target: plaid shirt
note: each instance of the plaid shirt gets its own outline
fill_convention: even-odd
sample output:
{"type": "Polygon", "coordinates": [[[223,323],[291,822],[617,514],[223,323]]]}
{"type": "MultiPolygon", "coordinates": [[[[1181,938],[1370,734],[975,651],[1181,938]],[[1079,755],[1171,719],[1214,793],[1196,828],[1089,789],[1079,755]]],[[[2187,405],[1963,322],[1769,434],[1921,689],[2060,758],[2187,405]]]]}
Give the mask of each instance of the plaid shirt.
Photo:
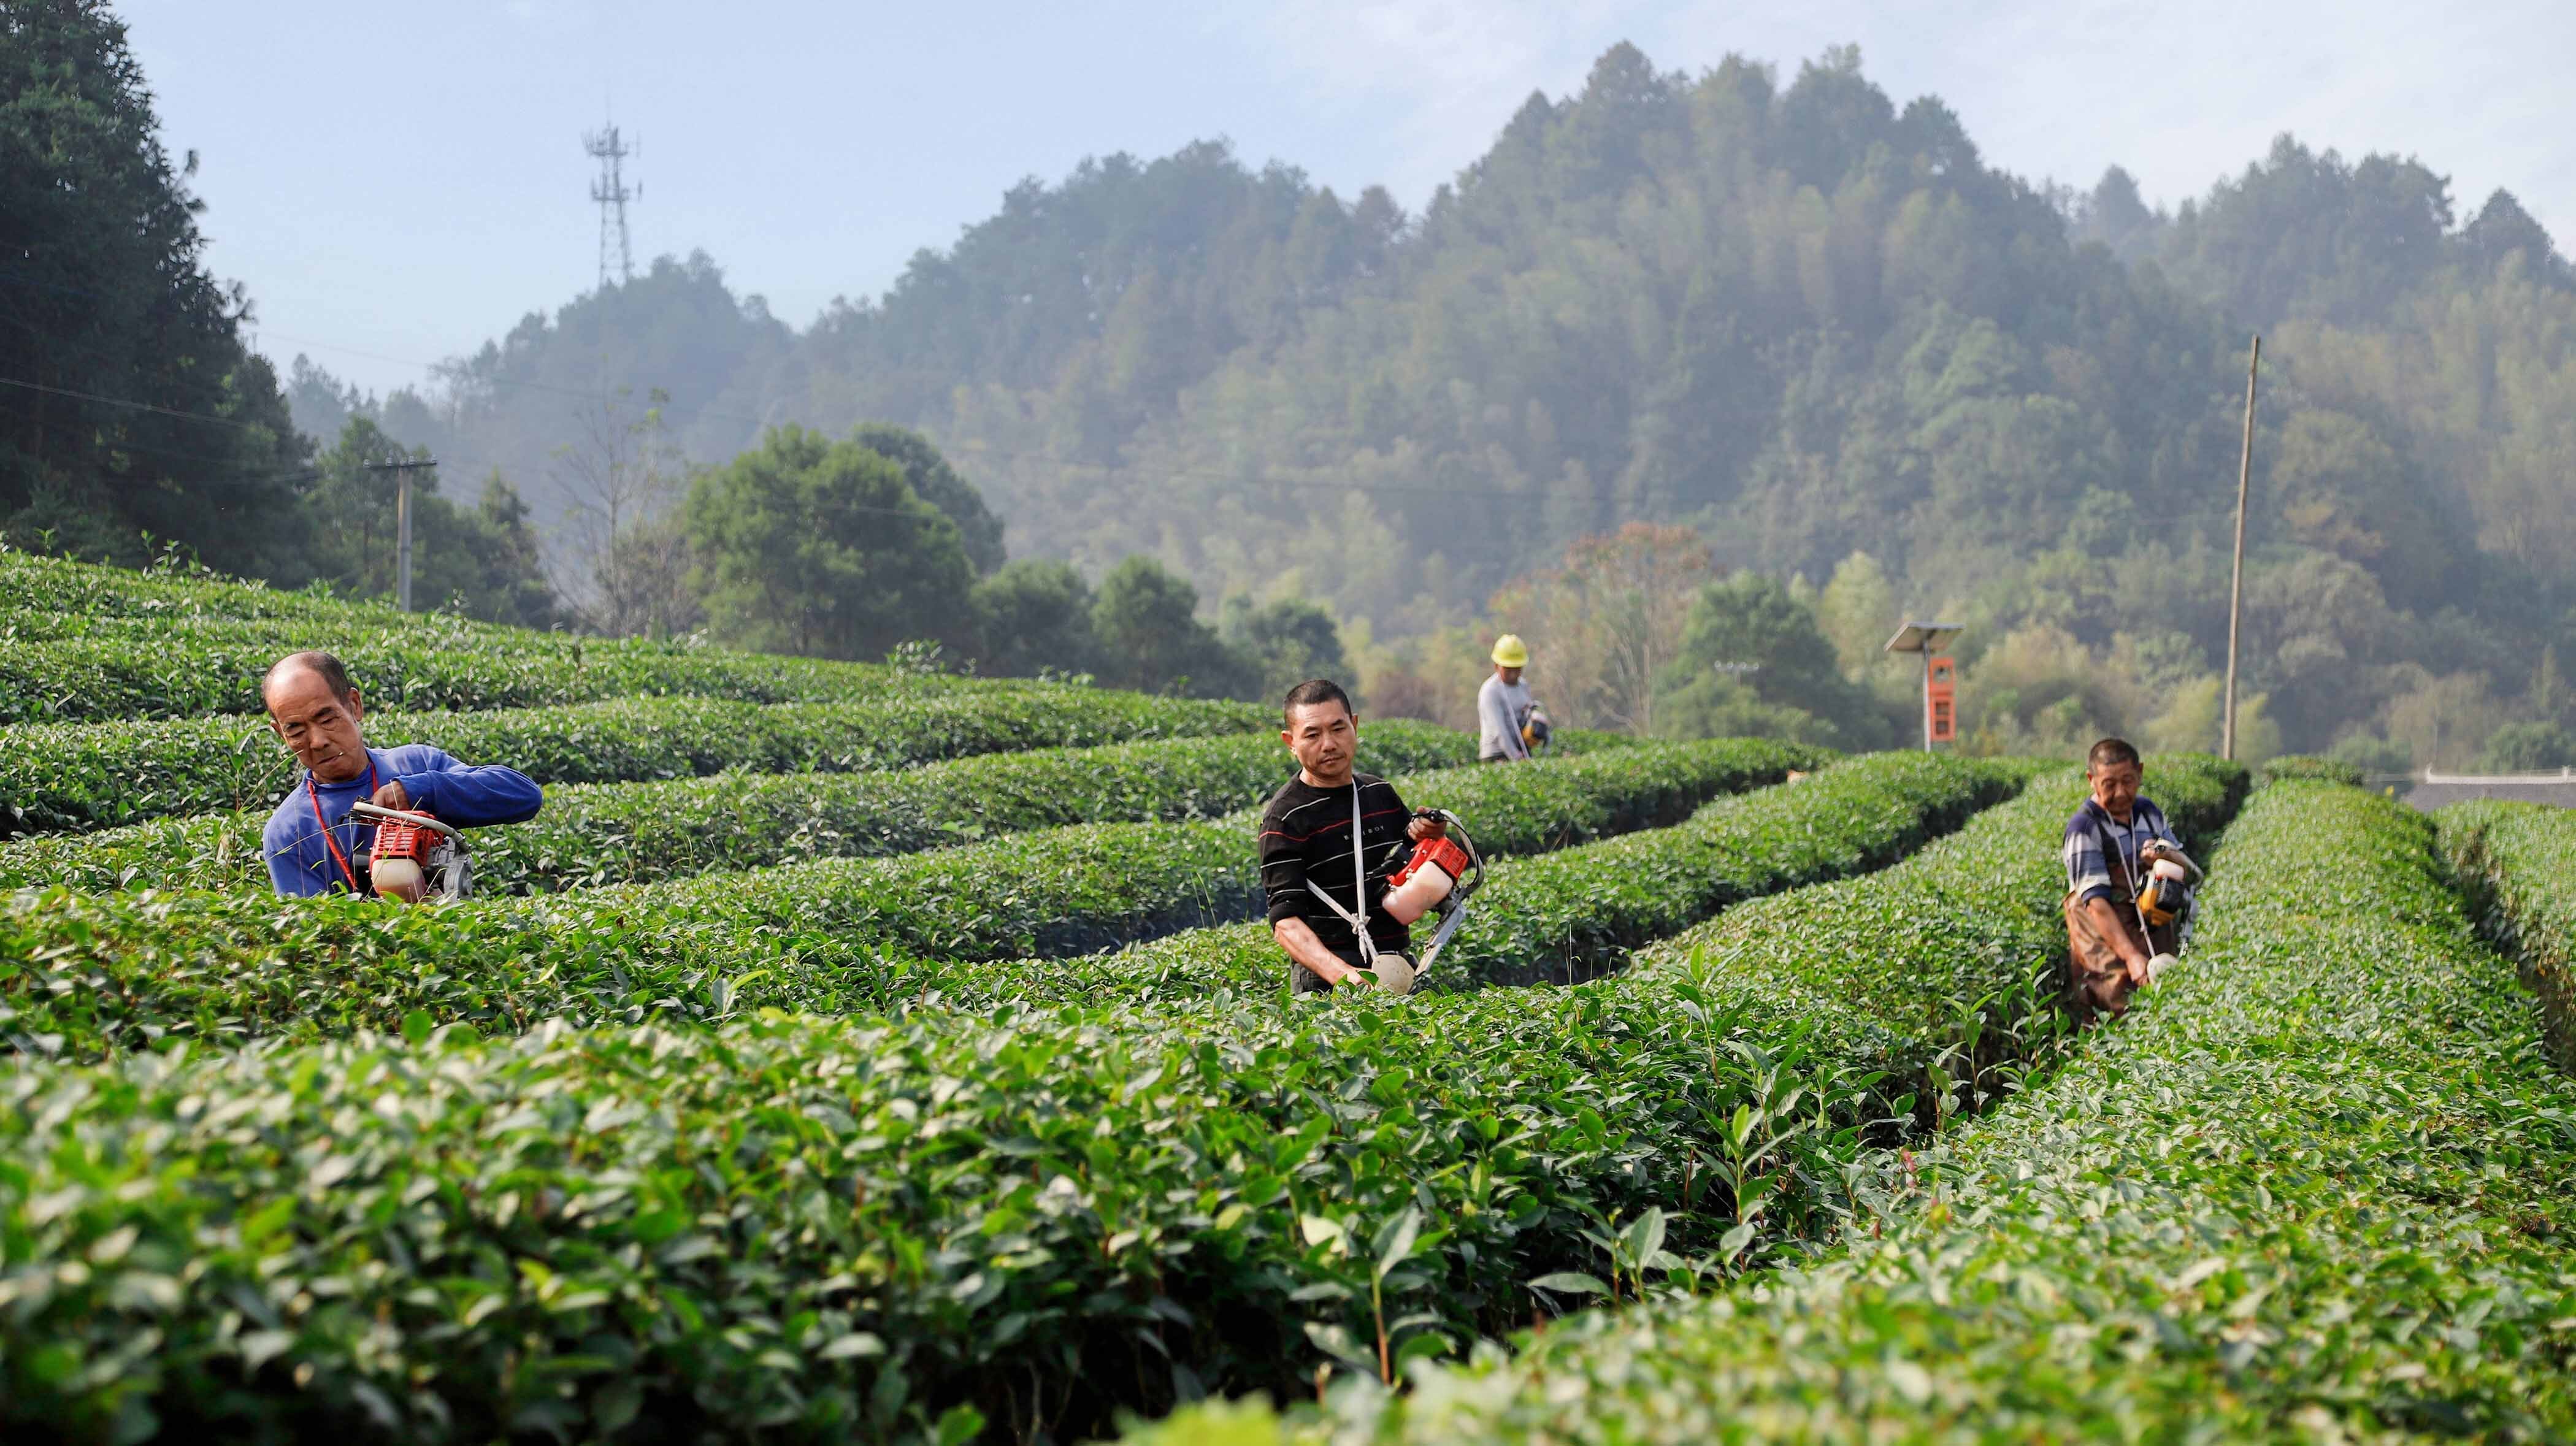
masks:
{"type": "Polygon", "coordinates": [[[2150,840],[2180,846],[2161,810],[2142,796],[2135,800],[2129,825],[2120,825],[2096,802],[2089,798],[2070,820],[2065,831],[2063,849],[2069,893],[2080,902],[2106,897],[2124,903],[2134,894],[2142,870],[2141,853],[2150,840]],[[2121,875],[2117,880],[2105,852],[2106,844],[2119,853],[2121,875]]]}

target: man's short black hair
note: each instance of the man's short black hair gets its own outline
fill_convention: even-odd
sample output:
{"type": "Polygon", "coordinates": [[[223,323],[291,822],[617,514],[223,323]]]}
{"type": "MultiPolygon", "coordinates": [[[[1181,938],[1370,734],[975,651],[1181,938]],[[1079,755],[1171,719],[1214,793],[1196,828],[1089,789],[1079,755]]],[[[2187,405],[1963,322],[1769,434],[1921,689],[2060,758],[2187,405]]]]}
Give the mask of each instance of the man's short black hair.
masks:
{"type": "Polygon", "coordinates": [[[2094,743],[2088,753],[2088,770],[2124,765],[2143,766],[2141,754],[2130,742],[2117,737],[2105,737],[2094,743]]]}
{"type": "Polygon", "coordinates": [[[1355,719],[1356,713],[1349,696],[1341,686],[1329,679],[1310,679],[1297,684],[1288,691],[1283,702],[1283,727],[1292,722],[1295,708],[1338,702],[1355,719]]]}
{"type": "Polygon", "coordinates": [[[334,696],[345,705],[353,699],[353,688],[345,665],[333,653],[317,650],[306,650],[288,655],[273,665],[263,677],[260,692],[265,706],[270,686],[278,676],[300,668],[311,670],[323,680],[334,696]]]}

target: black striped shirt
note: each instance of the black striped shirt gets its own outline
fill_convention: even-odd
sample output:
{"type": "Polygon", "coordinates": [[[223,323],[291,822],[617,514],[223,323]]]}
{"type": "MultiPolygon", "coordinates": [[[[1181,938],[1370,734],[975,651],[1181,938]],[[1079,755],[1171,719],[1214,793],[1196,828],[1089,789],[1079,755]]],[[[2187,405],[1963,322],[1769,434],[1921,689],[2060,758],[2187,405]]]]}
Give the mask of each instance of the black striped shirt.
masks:
{"type": "MultiPolygon", "coordinates": [[[[1292,917],[1305,919],[1325,947],[1345,952],[1356,948],[1355,935],[1342,918],[1309,891],[1309,883],[1326,890],[1344,911],[1353,908],[1352,786],[1317,789],[1294,776],[1271,798],[1262,819],[1258,846],[1271,923],[1292,917]]],[[[1362,828],[1361,851],[1366,867],[1366,895],[1371,936],[1381,950],[1406,949],[1410,930],[1382,910],[1388,877],[1411,856],[1407,830],[1411,814],[1391,784],[1375,776],[1354,773],[1362,828]]]]}

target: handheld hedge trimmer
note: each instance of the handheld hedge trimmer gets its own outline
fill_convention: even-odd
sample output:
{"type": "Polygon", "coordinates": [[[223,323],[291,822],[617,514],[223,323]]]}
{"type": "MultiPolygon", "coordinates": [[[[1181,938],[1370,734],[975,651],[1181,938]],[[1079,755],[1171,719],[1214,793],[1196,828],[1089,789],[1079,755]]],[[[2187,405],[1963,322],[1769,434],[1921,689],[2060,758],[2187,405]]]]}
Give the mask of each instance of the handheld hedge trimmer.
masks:
{"type": "Polygon", "coordinates": [[[1390,879],[1390,889],[1401,885],[1427,863],[1447,874],[1453,881],[1449,894],[1435,908],[1439,923],[1414,972],[1416,980],[1430,969],[1441,951],[1465,919],[1470,901],[1484,880],[1484,864],[1460,818],[1445,809],[1418,809],[1417,816],[1435,819],[1444,825],[1444,836],[1422,842],[1404,869],[1390,879]]]}
{"type": "Polygon", "coordinates": [[[1534,757],[1547,750],[1552,737],[1552,725],[1541,704],[1534,701],[1521,711],[1519,731],[1526,755],[1534,757]]]}
{"type": "Polygon", "coordinates": [[[1310,881],[1308,890],[1352,929],[1364,970],[1381,992],[1408,994],[1464,920],[1469,898],[1482,886],[1484,867],[1460,818],[1444,809],[1419,809],[1415,818],[1437,820],[1454,835],[1419,840],[1407,864],[1389,878],[1387,891],[1390,896],[1428,868],[1451,882],[1447,894],[1431,908],[1441,920],[1418,965],[1401,952],[1379,952],[1365,917],[1364,888],[1367,872],[1359,846],[1360,822],[1355,788],[1352,825],[1354,878],[1362,908],[1355,912],[1310,881]]]}
{"type": "MultiPolygon", "coordinates": [[[[2165,854],[2149,867],[2146,884],[2136,892],[2133,901],[2143,936],[2152,946],[2154,929],[2171,924],[2185,916],[2192,909],[2192,881],[2206,876],[2199,866],[2179,850],[2168,845],[2165,854]]],[[[2179,961],[2172,953],[2156,953],[2149,959],[2147,983],[2153,984],[2164,971],[2179,961]]]]}
{"type": "Polygon", "coordinates": [[[369,878],[378,896],[445,903],[463,900],[471,893],[471,871],[462,832],[427,813],[387,809],[365,800],[351,805],[351,815],[377,823],[369,878]]]}

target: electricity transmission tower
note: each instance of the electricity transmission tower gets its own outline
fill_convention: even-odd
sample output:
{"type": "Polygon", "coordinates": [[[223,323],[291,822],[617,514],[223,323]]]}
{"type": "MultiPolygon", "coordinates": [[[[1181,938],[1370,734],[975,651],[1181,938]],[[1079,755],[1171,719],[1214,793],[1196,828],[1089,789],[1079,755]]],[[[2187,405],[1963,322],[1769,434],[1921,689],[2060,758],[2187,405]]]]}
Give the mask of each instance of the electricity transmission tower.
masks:
{"type": "Polygon", "coordinates": [[[618,280],[631,283],[632,267],[626,208],[629,199],[641,199],[641,184],[629,188],[622,175],[622,162],[641,148],[631,148],[613,122],[603,131],[584,133],[586,153],[600,163],[600,176],[591,184],[590,197],[600,206],[601,218],[597,285],[603,290],[609,282],[613,242],[618,280]]]}

